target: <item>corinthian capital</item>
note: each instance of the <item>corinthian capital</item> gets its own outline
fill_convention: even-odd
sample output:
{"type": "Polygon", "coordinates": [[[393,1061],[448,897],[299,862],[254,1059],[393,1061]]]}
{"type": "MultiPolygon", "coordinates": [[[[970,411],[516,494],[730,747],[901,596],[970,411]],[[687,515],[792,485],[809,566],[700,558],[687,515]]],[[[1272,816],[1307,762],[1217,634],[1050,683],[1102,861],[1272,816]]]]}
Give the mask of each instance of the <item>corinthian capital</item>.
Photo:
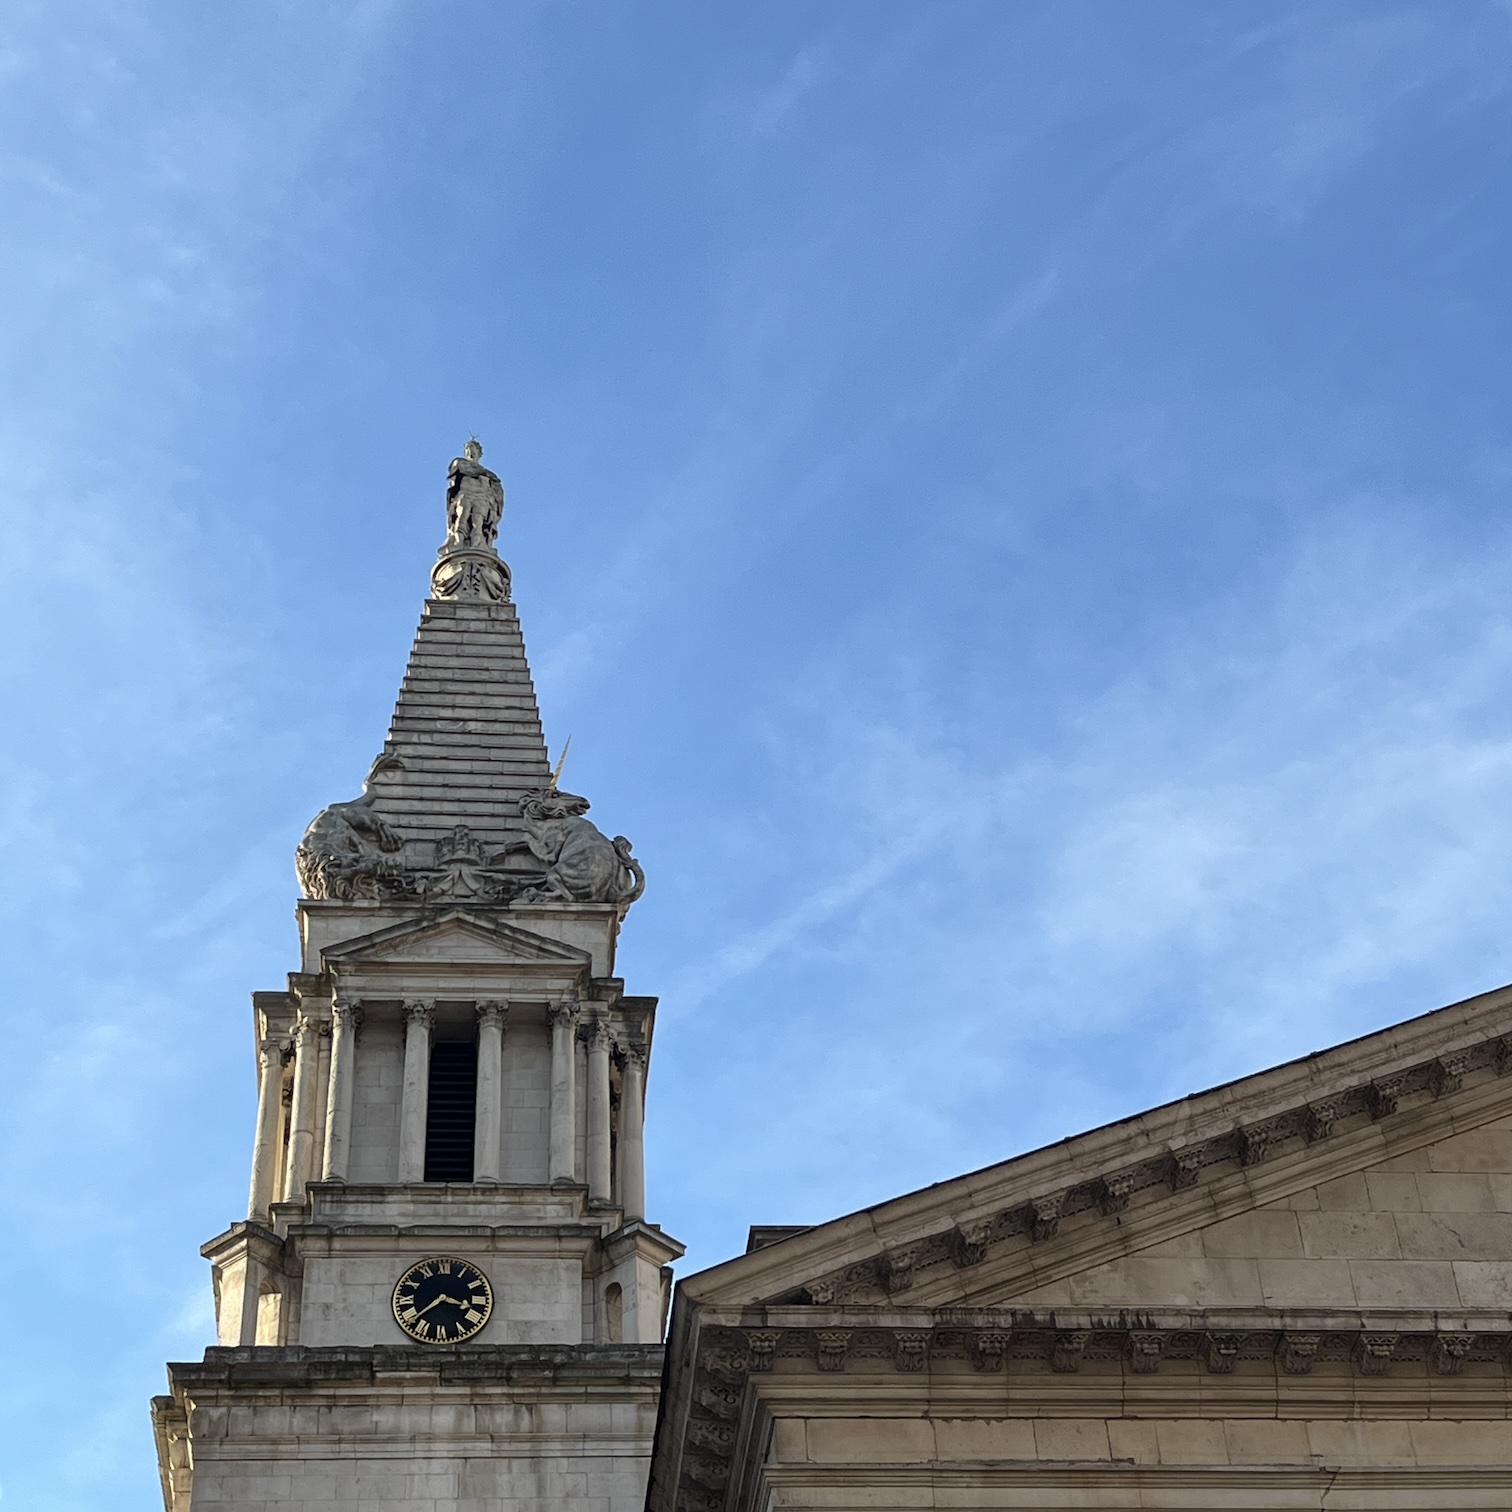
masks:
{"type": "Polygon", "coordinates": [[[553,1028],[564,1024],[570,1029],[576,1025],[581,1011],[580,1005],[575,996],[570,995],[559,1001],[549,1004],[547,1009],[549,1020],[553,1028]]]}
{"type": "Polygon", "coordinates": [[[410,1001],[403,1004],[403,1014],[406,1025],[421,1025],[428,1031],[432,1028],[434,1021],[434,1004],[422,1001],[410,1001]]]}
{"type": "Polygon", "coordinates": [[[508,1017],[508,1008],[506,1004],[493,1000],[487,1000],[476,1003],[476,1015],[480,1027],[497,1025],[501,1030],[506,1026],[508,1017]]]}
{"type": "Polygon", "coordinates": [[[354,1034],[360,1029],[363,1021],[362,1007],[359,1003],[339,999],[333,1006],[333,1020],[338,1031],[354,1034]]]}

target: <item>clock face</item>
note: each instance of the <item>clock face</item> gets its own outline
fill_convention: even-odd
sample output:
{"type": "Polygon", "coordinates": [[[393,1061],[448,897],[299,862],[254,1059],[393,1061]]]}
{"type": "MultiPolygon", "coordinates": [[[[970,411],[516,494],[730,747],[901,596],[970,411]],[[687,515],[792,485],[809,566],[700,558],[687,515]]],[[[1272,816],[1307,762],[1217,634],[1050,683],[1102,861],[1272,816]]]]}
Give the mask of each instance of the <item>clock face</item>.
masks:
{"type": "Polygon", "coordinates": [[[431,1257],[413,1264],[400,1278],[395,1287],[392,1302],[394,1316],[403,1332],[422,1343],[453,1344],[472,1338],[484,1327],[492,1310],[492,1292],[488,1280],[479,1269],[467,1261],[452,1257],[431,1257]]]}

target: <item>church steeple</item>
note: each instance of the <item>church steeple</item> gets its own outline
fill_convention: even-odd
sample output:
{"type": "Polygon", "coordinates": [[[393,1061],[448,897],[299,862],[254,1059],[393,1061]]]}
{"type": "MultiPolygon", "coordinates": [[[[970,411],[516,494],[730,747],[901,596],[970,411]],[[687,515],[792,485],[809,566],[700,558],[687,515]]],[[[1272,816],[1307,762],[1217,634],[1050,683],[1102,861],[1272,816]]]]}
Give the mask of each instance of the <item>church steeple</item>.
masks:
{"type": "MultiPolygon", "coordinates": [[[[468,1506],[593,1501],[612,1512],[638,1512],[644,1486],[671,1262],[682,1248],[645,1219],[641,1121],[656,999],[626,995],[613,963],[620,924],[645,883],[627,840],[604,835],[587,816],[588,801],[555,785],[506,566],[495,546],[505,494],[474,439],[447,470],[446,530],[387,738],[357,798],[331,804],[312,820],[297,849],[301,962],[283,991],[254,993],[259,1100],[248,1216],[203,1248],[214,1269],[219,1344],[201,1365],[171,1365],[173,1396],[154,1403],[170,1512],[205,1505],[263,1507],[249,1477],[270,1458],[328,1512],[414,1504],[368,1497],[363,1434],[335,1428],[283,1430],[235,1413],[188,1409],[244,1405],[263,1379],[257,1360],[277,1357],[282,1399],[328,1425],[388,1390],[404,1401],[409,1472],[444,1479],[456,1457],[457,1411],[505,1410],[468,1506]],[[565,1438],[556,1424],[565,1349],[581,1421],[565,1438]]],[[[427,1492],[427,1506],[461,1505],[427,1492]]]]}
{"type": "Polygon", "coordinates": [[[492,903],[543,895],[569,901],[625,904],[639,894],[639,871],[623,838],[609,842],[585,819],[588,800],[556,790],[517,614],[511,599],[511,573],[495,548],[505,495],[499,477],[482,465],[482,445],[473,438],[449,467],[446,501],[447,532],[432,573],[432,596],[426,603],[386,741],[357,800],[328,807],[312,824],[295,856],[301,882],[310,898],[476,897],[492,903]],[[574,853],[560,866],[562,846],[571,842],[574,853]]]}

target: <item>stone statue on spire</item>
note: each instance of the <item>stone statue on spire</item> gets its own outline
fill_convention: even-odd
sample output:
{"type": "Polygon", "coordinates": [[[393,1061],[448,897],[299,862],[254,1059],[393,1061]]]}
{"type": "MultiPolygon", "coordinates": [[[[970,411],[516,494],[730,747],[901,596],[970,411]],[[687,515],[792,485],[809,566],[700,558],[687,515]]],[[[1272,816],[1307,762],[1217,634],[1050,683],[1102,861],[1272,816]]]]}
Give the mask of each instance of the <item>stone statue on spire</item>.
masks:
{"type": "Polygon", "coordinates": [[[494,549],[504,506],[504,491],[499,477],[480,463],[484,448],[474,436],[465,445],[462,456],[453,460],[449,466],[447,498],[447,545],[451,547],[494,549]]]}
{"type": "Polygon", "coordinates": [[[433,596],[443,599],[472,598],[503,602],[509,599],[510,569],[497,557],[496,540],[505,502],[504,489],[498,476],[482,464],[483,447],[475,436],[464,445],[463,454],[449,465],[446,500],[447,534],[432,572],[433,596]]]}

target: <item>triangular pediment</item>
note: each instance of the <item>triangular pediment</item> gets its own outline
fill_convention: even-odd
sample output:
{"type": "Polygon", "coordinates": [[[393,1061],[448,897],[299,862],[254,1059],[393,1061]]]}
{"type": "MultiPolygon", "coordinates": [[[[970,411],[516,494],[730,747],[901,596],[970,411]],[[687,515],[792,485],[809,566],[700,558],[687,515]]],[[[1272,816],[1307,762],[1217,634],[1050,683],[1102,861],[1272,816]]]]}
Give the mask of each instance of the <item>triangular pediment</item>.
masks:
{"type": "Polygon", "coordinates": [[[1182,1309],[1512,1308],[1512,988],[1507,988],[805,1231],[684,1281],[690,1303],[719,1313],[756,1307],[794,1319],[808,1309],[1095,1311],[1156,1313],[1182,1309]]]}
{"type": "Polygon", "coordinates": [[[589,952],[503,921],[458,908],[415,921],[405,921],[325,949],[322,955],[329,966],[349,968],[406,965],[554,968],[573,972],[586,968],[592,959],[589,952]]]}

